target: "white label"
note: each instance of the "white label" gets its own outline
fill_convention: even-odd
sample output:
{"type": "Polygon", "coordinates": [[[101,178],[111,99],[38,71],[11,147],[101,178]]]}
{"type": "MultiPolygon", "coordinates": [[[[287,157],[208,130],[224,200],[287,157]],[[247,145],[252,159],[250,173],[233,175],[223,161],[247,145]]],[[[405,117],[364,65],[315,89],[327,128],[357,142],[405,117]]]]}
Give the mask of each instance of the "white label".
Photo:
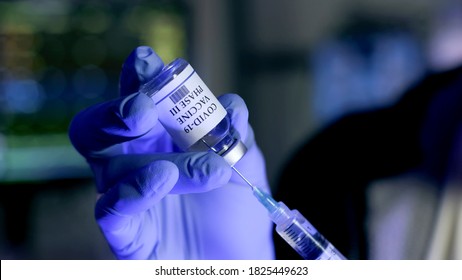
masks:
{"type": "Polygon", "coordinates": [[[195,143],[202,138],[220,122],[225,117],[227,113],[225,109],[189,64],[180,74],[158,92],[152,96],[159,111],[159,120],[181,149],[186,150],[195,143]]]}

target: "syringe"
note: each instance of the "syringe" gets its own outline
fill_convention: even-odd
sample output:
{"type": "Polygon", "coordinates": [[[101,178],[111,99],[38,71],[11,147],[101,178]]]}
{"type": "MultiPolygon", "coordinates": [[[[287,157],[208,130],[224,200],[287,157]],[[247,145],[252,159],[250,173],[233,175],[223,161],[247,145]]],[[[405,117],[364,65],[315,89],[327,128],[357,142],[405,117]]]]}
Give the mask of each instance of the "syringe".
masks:
{"type": "Polygon", "coordinates": [[[254,195],[263,206],[268,210],[269,216],[276,226],[276,232],[294,249],[306,260],[345,260],[346,258],[328,241],[300,214],[298,210],[291,210],[282,202],[276,202],[272,197],[249,182],[238,170],[233,167],[234,171],[251,187],[254,195]]]}

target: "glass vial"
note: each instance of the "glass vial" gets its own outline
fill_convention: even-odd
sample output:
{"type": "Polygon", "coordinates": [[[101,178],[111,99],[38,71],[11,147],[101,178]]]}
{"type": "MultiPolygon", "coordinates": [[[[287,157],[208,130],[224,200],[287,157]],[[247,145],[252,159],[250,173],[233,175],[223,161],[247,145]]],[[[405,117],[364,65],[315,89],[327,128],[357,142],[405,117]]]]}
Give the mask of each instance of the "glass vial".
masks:
{"type": "Polygon", "coordinates": [[[163,68],[159,74],[141,87],[140,92],[146,94],[153,99],[159,112],[159,120],[171,136],[176,145],[184,151],[202,151],[210,149],[221,156],[232,166],[243,157],[247,149],[241,141],[239,136],[231,126],[229,118],[225,109],[187,61],[181,58],[177,58],[163,68]]]}

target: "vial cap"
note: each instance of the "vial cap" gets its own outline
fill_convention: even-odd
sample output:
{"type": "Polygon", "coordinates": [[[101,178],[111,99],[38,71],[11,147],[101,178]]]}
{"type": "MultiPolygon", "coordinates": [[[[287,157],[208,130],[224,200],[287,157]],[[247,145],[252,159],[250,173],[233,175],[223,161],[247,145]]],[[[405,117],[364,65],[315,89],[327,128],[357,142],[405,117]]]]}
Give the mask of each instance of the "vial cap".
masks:
{"type": "Polygon", "coordinates": [[[235,141],[235,142],[222,156],[225,160],[230,166],[234,166],[244,155],[247,151],[247,147],[240,141],[235,141]]]}

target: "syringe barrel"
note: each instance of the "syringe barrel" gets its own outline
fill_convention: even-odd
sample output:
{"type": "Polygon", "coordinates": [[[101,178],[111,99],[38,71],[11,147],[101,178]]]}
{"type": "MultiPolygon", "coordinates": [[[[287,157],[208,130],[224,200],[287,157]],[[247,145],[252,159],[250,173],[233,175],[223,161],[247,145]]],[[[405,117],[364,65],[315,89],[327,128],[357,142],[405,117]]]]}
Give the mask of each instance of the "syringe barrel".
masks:
{"type": "MultiPolygon", "coordinates": [[[[342,260],[346,259],[337,249],[314,228],[309,221],[305,218],[296,210],[288,210],[291,211],[291,218],[281,223],[276,223],[276,230],[280,236],[302,256],[305,260],[342,260]]],[[[283,205],[280,201],[279,203],[283,205]]]]}

